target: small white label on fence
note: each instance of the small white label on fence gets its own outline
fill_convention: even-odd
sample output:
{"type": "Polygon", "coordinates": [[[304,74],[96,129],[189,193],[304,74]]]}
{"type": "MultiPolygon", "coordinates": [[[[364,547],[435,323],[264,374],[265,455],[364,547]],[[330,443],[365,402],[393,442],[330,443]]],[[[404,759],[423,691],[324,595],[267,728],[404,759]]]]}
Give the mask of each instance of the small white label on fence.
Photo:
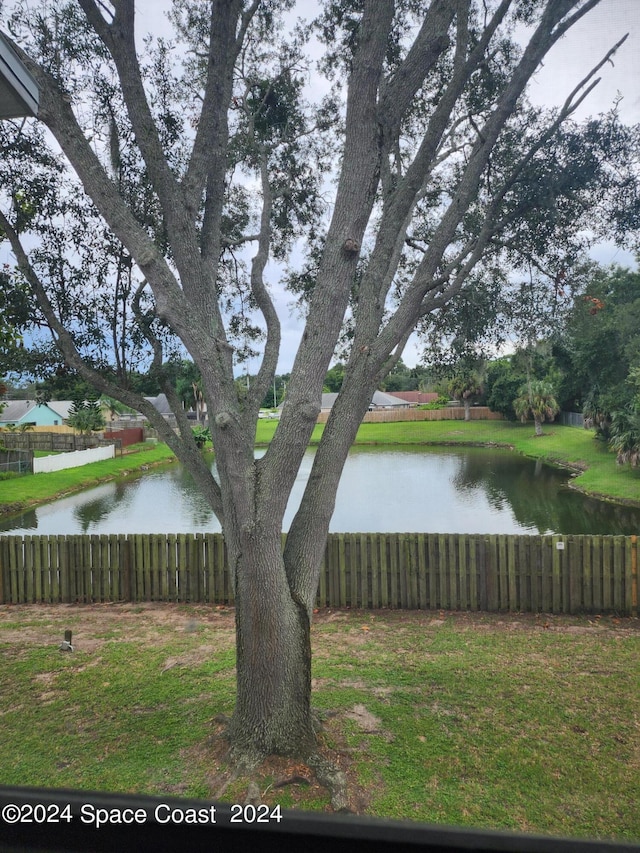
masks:
{"type": "Polygon", "coordinates": [[[565,546],[565,543],[561,541],[560,541],[556,543],[556,549],[559,550],[564,550],[565,546]]]}

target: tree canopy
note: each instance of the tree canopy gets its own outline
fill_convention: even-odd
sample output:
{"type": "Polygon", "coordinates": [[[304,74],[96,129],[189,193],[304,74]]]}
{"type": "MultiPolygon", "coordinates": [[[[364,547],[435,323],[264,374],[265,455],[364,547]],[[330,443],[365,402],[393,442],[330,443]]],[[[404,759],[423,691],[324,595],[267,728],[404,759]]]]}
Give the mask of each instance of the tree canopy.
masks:
{"type": "Polygon", "coordinates": [[[98,390],[145,414],[193,476],[221,521],[235,590],[237,637],[237,705],[227,733],[239,761],[274,752],[310,755],[316,740],[310,701],[310,624],[322,555],[343,463],[374,390],[394,366],[416,326],[467,312],[480,332],[493,295],[508,293],[513,270],[532,271],[555,289],[569,276],[590,231],[623,239],[640,213],[634,171],[634,131],[621,124],[615,110],[580,127],[573,118],[622,40],[571,85],[562,108],[547,111],[528,102],[527,86],[549,50],[600,0],[327,0],[314,23],[291,25],[293,0],[178,0],[172,8],[172,38],[140,41],[134,0],[27,3],[17,1],[6,25],[41,91],[38,119],[0,127],[0,230],[15,256],[19,281],[32,294],[33,322],[46,325],[66,363],[98,390]],[[277,430],[264,456],[254,460],[255,424],[261,404],[273,386],[283,333],[274,284],[265,275],[270,259],[287,268],[281,279],[296,300],[304,328],[277,430]],[[216,454],[217,478],[199,450],[166,366],[186,351],[198,369],[216,454]],[[282,518],[316,419],[329,364],[341,356],[345,372],[302,499],[282,550],[282,518]],[[143,363],[159,381],[177,417],[177,434],[133,388],[129,376],[143,363]],[[259,368],[250,386],[236,382],[238,367],[248,358],[259,358],[259,368]],[[317,73],[308,54],[312,37],[324,51],[317,73]],[[313,101],[309,74],[322,74],[324,94],[313,101]]]}

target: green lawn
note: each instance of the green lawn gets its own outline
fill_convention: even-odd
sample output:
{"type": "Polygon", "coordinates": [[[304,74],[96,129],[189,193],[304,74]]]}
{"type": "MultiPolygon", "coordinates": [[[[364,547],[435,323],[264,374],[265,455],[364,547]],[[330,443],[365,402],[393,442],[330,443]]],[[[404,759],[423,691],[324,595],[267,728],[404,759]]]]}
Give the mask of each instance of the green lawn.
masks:
{"type": "MultiPolygon", "coordinates": [[[[318,612],[312,627],[314,703],[327,717],[321,743],[348,773],[351,808],[370,815],[477,827],[640,841],[638,715],[637,686],[640,681],[640,630],[637,620],[386,611],[318,612]]],[[[211,736],[220,729],[219,715],[232,712],[235,686],[233,613],[219,606],[124,605],[0,607],[0,711],[3,733],[0,743],[0,784],[204,797],[216,796],[225,772],[224,742],[211,736]],[[73,629],[74,653],[61,653],[57,648],[66,628],[73,629]]],[[[329,797],[307,771],[271,761],[256,775],[265,803],[325,811],[329,797]],[[278,779],[302,772],[312,783],[277,787],[278,779]]],[[[223,799],[243,803],[248,778],[229,785],[223,799]]]]}
{"type": "Polygon", "coordinates": [[[41,503],[93,486],[97,484],[149,466],[171,461],[176,458],[165,444],[146,444],[134,446],[133,451],[109,460],[95,462],[85,466],[54,472],[29,475],[0,481],[0,511],[10,512],[41,503]]]}

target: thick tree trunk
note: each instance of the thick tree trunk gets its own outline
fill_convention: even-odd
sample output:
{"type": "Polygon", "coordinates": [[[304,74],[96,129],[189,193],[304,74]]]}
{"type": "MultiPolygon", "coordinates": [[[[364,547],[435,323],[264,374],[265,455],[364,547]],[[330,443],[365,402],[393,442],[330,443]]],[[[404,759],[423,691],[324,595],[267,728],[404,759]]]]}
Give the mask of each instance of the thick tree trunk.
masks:
{"type": "Polygon", "coordinates": [[[280,531],[241,536],[241,550],[231,546],[230,558],[235,565],[237,672],[237,693],[236,706],[228,731],[232,753],[237,761],[251,765],[269,754],[291,755],[304,758],[313,752],[316,741],[311,712],[311,660],[310,623],[306,608],[292,597],[286,575],[282,554],[280,531]]]}
{"type": "Polygon", "coordinates": [[[464,411],[464,421],[470,421],[471,417],[470,415],[471,403],[470,399],[463,399],[464,411]]]}
{"type": "Polygon", "coordinates": [[[538,418],[534,418],[535,432],[536,436],[542,436],[543,434],[542,425],[542,421],[538,418]]]}

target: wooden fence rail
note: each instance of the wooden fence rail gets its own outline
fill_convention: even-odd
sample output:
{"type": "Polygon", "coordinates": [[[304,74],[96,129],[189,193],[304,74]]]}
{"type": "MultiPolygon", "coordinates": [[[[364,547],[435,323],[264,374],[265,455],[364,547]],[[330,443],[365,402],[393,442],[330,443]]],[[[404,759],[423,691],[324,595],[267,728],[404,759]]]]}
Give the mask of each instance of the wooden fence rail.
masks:
{"type": "MultiPolygon", "coordinates": [[[[441,409],[429,410],[413,407],[389,409],[378,409],[366,413],[363,418],[363,423],[413,421],[464,420],[465,416],[464,406],[457,407],[446,407],[441,409]]],[[[503,420],[504,416],[485,407],[471,407],[470,412],[470,420],[503,420]]],[[[317,423],[327,423],[330,412],[324,411],[318,414],[317,423]]]]}
{"type": "MultiPolygon", "coordinates": [[[[615,612],[624,615],[637,615],[638,536],[558,536],[427,534],[341,534],[329,534],[320,578],[317,606],[567,613],[615,612]]],[[[64,535],[60,536],[0,536],[0,604],[28,603],[148,601],[233,603],[233,587],[226,559],[224,541],[221,534],[64,535]]]]}
{"type": "Polygon", "coordinates": [[[39,431],[20,433],[2,432],[2,442],[7,449],[20,450],[30,450],[64,452],[83,450],[100,446],[116,445],[118,451],[121,447],[121,442],[117,439],[106,440],[95,434],[85,435],[77,434],[72,431],[55,432],[52,427],[50,432],[39,431]]]}

